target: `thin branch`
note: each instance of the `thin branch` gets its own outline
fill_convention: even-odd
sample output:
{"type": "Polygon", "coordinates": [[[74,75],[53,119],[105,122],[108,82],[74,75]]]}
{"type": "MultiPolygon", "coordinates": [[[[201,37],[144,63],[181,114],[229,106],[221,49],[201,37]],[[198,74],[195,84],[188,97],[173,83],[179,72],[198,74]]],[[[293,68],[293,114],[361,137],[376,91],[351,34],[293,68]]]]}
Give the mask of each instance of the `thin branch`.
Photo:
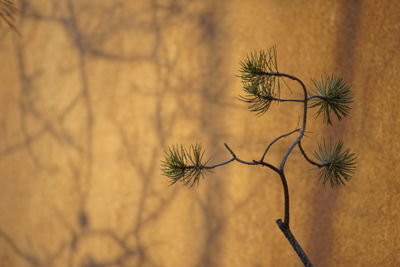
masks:
{"type": "Polygon", "coordinates": [[[279,174],[280,172],[280,170],[278,168],[271,164],[263,161],[253,161],[253,162],[263,166],[268,167],[279,174]]]}
{"type": "Polygon", "coordinates": [[[226,143],[224,143],[224,145],[231,154],[235,160],[237,158],[236,155],[226,143]]]}
{"type": "Polygon", "coordinates": [[[193,169],[197,168],[204,169],[212,169],[226,165],[234,161],[237,161],[243,164],[252,165],[261,165],[266,166],[271,168],[275,171],[280,171],[276,167],[268,163],[261,161],[257,161],[253,160],[252,162],[242,160],[236,156],[236,155],[229,146],[225,143],[224,144],[225,146],[228,150],[232,156],[232,158],[226,161],[217,164],[206,166],[208,165],[203,165],[199,166],[195,165],[188,165],[184,167],[187,169],[193,169]]]}
{"type": "Polygon", "coordinates": [[[283,102],[304,102],[304,100],[298,99],[282,99],[273,97],[269,98],[274,101],[283,102]]]}
{"type": "MultiPolygon", "coordinates": [[[[282,99],[278,98],[270,97],[271,100],[281,102],[292,102],[303,103],[304,101],[304,99],[282,99]]],[[[307,98],[308,101],[313,99],[318,98],[324,100],[325,100],[328,98],[323,96],[317,95],[313,95],[308,97],[307,98]]]]}
{"type": "Polygon", "coordinates": [[[273,140],[268,146],[265,150],[261,158],[260,162],[263,162],[266,155],[271,146],[275,143],[282,138],[286,137],[300,130],[299,128],[297,129],[296,129],[288,133],[282,135],[273,140]]]}
{"type": "Polygon", "coordinates": [[[311,100],[317,98],[324,100],[327,100],[328,98],[323,96],[317,95],[314,95],[310,96],[306,99],[311,100]]]}
{"type": "Polygon", "coordinates": [[[225,143],[224,144],[227,149],[231,154],[234,157],[229,162],[233,160],[235,160],[241,163],[249,165],[261,165],[269,168],[278,173],[280,173],[280,170],[276,167],[271,164],[264,161],[263,160],[259,161],[253,160],[252,162],[246,161],[239,159],[229,146],[225,143]]]}
{"type": "Polygon", "coordinates": [[[229,146],[225,143],[224,142],[225,147],[226,147],[233,157],[233,159],[241,163],[249,165],[257,165],[260,163],[253,161],[251,162],[242,160],[237,157],[236,155],[229,146]]]}
{"type": "Polygon", "coordinates": [[[311,164],[316,166],[320,168],[324,167],[326,165],[320,164],[310,159],[306,154],[301,144],[301,141],[299,141],[298,146],[302,154],[307,161],[311,164]]]}
{"type": "Polygon", "coordinates": [[[228,164],[233,161],[235,160],[235,158],[232,158],[229,160],[218,164],[207,166],[202,167],[205,169],[211,169],[222,166],[228,164]]]}

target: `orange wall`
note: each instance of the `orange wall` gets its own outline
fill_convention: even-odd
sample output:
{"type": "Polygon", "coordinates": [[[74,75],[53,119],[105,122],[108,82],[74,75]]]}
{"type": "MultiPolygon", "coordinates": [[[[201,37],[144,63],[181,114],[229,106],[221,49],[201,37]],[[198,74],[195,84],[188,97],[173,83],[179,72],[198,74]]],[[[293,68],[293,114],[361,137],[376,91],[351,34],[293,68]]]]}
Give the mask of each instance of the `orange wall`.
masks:
{"type": "MultiPolygon", "coordinates": [[[[230,158],[222,143],[227,142],[242,158],[251,160],[259,156],[268,141],[295,128],[301,113],[301,106],[283,103],[274,106],[261,119],[248,112],[245,104],[236,100],[242,89],[237,75],[238,63],[248,52],[277,45],[280,71],[296,75],[309,85],[312,78],[331,73],[345,78],[353,87],[355,100],[350,118],[330,127],[309,115],[309,134],[303,141],[307,152],[316,149],[316,142],[324,139],[341,140],[358,155],[358,170],[352,181],[345,187],[331,189],[320,184],[313,169],[295,150],[289,159],[286,172],[291,194],[291,218],[292,230],[316,266],[398,266],[400,259],[398,196],[400,192],[399,171],[399,113],[398,78],[400,74],[400,4],[395,1],[186,1],[137,0],[133,1],[20,0],[19,36],[3,28],[0,33],[0,266],[161,266],[165,267],[238,266],[302,266],[299,260],[276,225],[275,220],[282,217],[283,200],[279,178],[267,169],[233,164],[220,168],[203,180],[198,188],[188,189],[179,184],[168,188],[168,180],[160,174],[159,164],[165,149],[172,144],[202,143],[214,163],[230,158]]],[[[268,158],[276,164],[287,149],[288,140],[276,145],[268,158]]],[[[299,90],[295,84],[291,84],[295,96],[299,90]]]]}

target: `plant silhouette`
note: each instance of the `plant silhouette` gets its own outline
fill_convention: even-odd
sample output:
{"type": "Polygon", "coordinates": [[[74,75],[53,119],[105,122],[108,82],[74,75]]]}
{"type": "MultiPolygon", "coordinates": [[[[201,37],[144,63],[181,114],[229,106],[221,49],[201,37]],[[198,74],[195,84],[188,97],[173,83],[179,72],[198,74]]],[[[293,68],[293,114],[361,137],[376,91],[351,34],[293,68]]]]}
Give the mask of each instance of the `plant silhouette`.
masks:
{"type": "Polygon", "coordinates": [[[343,185],[350,180],[356,168],[356,156],[348,149],[344,149],[341,141],[335,143],[324,141],[318,144],[318,150],[313,153],[316,160],[311,159],[302,147],[301,141],[306,132],[308,109],[317,108],[316,117],[323,116],[323,120],[327,125],[332,125],[331,117],[335,115],[339,121],[349,115],[351,109],[350,104],[354,101],[351,92],[351,88],[343,79],[332,76],[322,77],[318,80],[312,80],[313,88],[308,89],[302,80],[292,75],[279,72],[278,69],[276,48],[272,46],[269,50],[250,53],[240,64],[240,75],[243,85],[244,94],[239,99],[248,104],[248,109],[260,116],[267,112],[273,102],[301,103],[303,107],[303,116],[301,126],[272,140],[263,152],[258,160],[243,160],[225,143],[226,148],[232,157],[228,160],[220,163],[210,165],[204,158],[204,150],[199,143],[186,148],[181,145],[172,146],[166,151],[164,160],[161,164],[162,173],[170,179],[171,185],[180,182],[189,187],[199,184],[200,179],[205,177],[207,173],[213,169],[226,165],[235,161],[246,165],[263,166],[270,169],[279,175],[282,184],[284,199],[284,218],[276,221],[279,227],[305,266],[314,266],[293,234],[290,228],[290,212],[289,191],[285,171],[285,165],[289,156],[293,150],[297,146],[306,161],[319,169],[319,178],[323,185],[329,183],[332,187],[343,185]],[[269,150],[275,143],[284,138],[297,133],[297,137],[288,147],[278,166],[267,162],[266,157],[269,150]],[[280,98],[282,82],[290,89],[285,80],[288,79],[297,82],[304,94],[304,99],[292,99],[280,98]]]}

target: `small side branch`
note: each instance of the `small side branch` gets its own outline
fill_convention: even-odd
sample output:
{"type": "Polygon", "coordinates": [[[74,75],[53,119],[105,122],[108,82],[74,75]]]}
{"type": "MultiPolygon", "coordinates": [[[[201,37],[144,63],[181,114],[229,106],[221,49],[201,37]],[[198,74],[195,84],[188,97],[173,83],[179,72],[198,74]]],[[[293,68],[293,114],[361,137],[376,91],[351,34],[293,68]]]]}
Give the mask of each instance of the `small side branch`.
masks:
{"type": "Polygon", "coordinates": [[[224,145],[231,154],[235,160],[237,157],[236,155],[229,146],[225,143],[224,144],[224,145]]]}
{"type": "Polygon", "coordinates": [[[304,102],[304,100],[300,99],[283,99],[272,97],[271,96],[271,100],[281,102],[304,102]]]}
{"type": "MultiPolygon", "coordinates": [[[[272,97],[270,97],[271,100],[281,102],[291,102],[300,103],[304,103],[305,100],[303,99],[283,99],[272,97]]],[[[327,100],[328,98],[323,96],[317,95],[307,96],[307,101],[318,98],[318,99],[327,100]]]]}
{"type": "Polygon", "coordinates": [[[224,144],[224,145],[231,154],[233,156],[233,160],[235,160],[241,163],[248,165],[255,165],[260,164],[254,161],[251,162],[242,160],[237,157],[236,155],[229,146],[225,143],[224,144]]]}
{"type": "Polygon", "coordinates": [[[300,131],[300,128],[296,129],[288,133],[282,135],[273,140],[268,146],[265,150],[262,156],[260,162],[264,161],[264,159],[267,153],[271,146],[282,138],[286,137],[296,132],[300,131]]]}
{"type": "Polygon", "coordinates": [[[317,95],[312,95],[314,96],[309,96],[308,99],[309,100],[315,99],[316,98],[324,100],[328,100],[328,98],[323,96],[317,95]]]}
{"type": "Polygon", "coordinates": [[[254,163],[259,164],[263,166],[267,167],[271,169],[279,174],[280,174],[280,170],[276,167],[271,164],[264,161],[253,161],[254,163]]]}
{"type": "Polygon", "coordinates": [[[311,164],[316,166],[320,168],[324,167],[324,165],[318,163],[310,159],[305,152],[301,144],[301,141],[299,141],[298,146],[302,154],[307,161],[311,164]]]}
{"type": "Polygon", "coordinates": [[[283,233],[303,263],[305,267],[313,267],[313,265],[308,257],[294,236],[290,229],[289,225],[285,224],[280,218],[276,222],[283,233]]]}
{"type": "Polygon", "coordinates": [[[225,143],[224,144],[227,149],[231,154],[233,157],[234,158],[230,160],[235,160],[243,164],[250,165],[261,165],[267,167],[280,174],[280,173],[279,169],[271,164],[264,161],[263,160],[259,161],[254,160],[250,162],[239,159],[229,146],[225,143]]]}
{"type": "MultiPolygon", "coordinates": [[[[243,164],[250,165],[261,165],[267,167],[268,167],[278,173],[280,173],[279,169],[271,164],[264,161],[263,160],[259,161],[254,160],[252,161],[246,161],[239,158],[237,156],[229,146],[225,143],[224,144],[225,146],[232,156],[232,158],[224,162],[212,165],[206,166],[208,165],[202,165],[201,167],[195,166],[187,166],[186,168],[190,169],[192,168],[211,169],[223,166],[228,164],[234,161],[236,161],[243,164]]],[[[291,132],[293,132],[300,130],[299,129],[296,130],[291,132]]]]}
{"type": "Polygon", "coordinates": [[[229,160],[218,164],[207,166],[202,167],[205,169],[211,169],[222,166],[228,164],[236,159],[233,158],[229,160]]]}

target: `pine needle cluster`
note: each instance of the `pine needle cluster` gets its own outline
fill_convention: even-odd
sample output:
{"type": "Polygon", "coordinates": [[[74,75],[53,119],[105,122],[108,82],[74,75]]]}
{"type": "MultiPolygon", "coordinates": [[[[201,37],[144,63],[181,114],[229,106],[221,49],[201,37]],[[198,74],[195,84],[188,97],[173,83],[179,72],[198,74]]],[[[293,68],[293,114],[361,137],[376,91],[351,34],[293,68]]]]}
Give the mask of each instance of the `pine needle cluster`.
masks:
{"type": "Polygon", "coordinates": [[[167,151],[165,155],[165,159],[162,163],[161,168],[162,173],[166,176],[171,179],[170,186],[178,182],[182,182],[185,186],[191,187],[199,183],[200,178],[204,177],[206,171],[208,170],[206,166],[207,161],[203,161],[204,152],[200,144],[195,144],[197,145],[192,145],[187,149],[181,145],[182,146],[173,146],[167,151]]]}
{"type": "Polygon", "coordinates": [[[269,108],[275,97],[279,97],[280,91],[280,87],[279,78],[273,75],[269,75],[266,73],[277,73],[278,71],[276,51],[275,46],[266,51],[261,51],[250,53],[240,64],[240,73],[239,77],[242,79],[243,87],[245,94],[244,96],[240,96],[240,100],[241,100],[249,104],[249,110],[260,115],[264,114],[269,108]]]}
{"type": "MultiPolygon", "coordinates": [[[[303,103],[305,120],[306,120],[307,109],[317,107],[316,117],[322,115],[325,123],[332,124],[331,117],[332,113],[340,120],[348,116],[351,110],[350,105],[353,101],[350,88],[343,79],[332,76],[326,76],[318,80],[312,80],[314,87],[309,91],[299,79],[289,74],[279,73],[277,61],[276,49],[273,47],[267,50],[250,53],[240,64],[240,76],[245,94],[239,98],[249,104],[248,109],[262,116],[269,108],[273,101],[303,103]],[[289,79],[298,81],[305,91],[305,99],[279,99],[280,87],[279,76],[290,91],[284,79],[289,79]]],[[[182,146],[172,146],[165,154],[165,159],[161,164],[162,173],[171,180],[171,185],[180,182],[190,187],[198,184],[200,179],[206,175],[207,171],[234,161],[250,165],[261,164],[265,166],[272,166],[263,162],[266,151],[278,140],[290,134],[285,134],[272,141],[265,151],[261,161],[248,162],[238,159],[234,153],[227,147],[233,158],[223,163],[207,166],[203,159],[204,152],[199,144],[193,145],[187,149],[182,146]]],[[[333,144],[324,142],[318,145],[318,150],[313,154],[321,163],[315,162],[308,158],[304,151],[300,148],[306,160],[312,164],[320,167],[319,178],[325,186],[328,181],[331,186],[343,185],[350,180],[356,168],[356,159],[355,154],[343,149],[343,142],[333,144]]],[[[305,123],[304,128],[299,130],[301,136],[297,139],[298,145],[305,130],[305,123]]],[[[293,146],[290,147],[281,162],[285,162],[293,146]]],[[[274,170],[283,171],[276,168],[271,168],[274,170]]]]}
{"type": "Polygon", "coordinates": [[[349,181],[356,168],[356,157],[354,153],[350,153],[350,149],[343,150],[343,142],[338,142],[335,144],[330,143],[328,144],[324,142],[323,144],[318,143],[318,150],[314,152],[314,156],[320,161],[322,166],[320,172],[319,177],[325,186],[328,181],[332,187],[345,184],[345,182],[349,181]]]}
{"type": "Polygon", "coordinates": [[[331,119],[331,114],[332,112],[336,115],[339,120],[349,115],[351,108],[349,104],[353,102],[353,98],[350,89],[351,87],[345,83],[344,79],[331,76],[325,77],[320,80],[312,80],[315,87],[311,92],[321,97],[312,99],[313,103],[308,107],[312,108],[315,107],[319,107],[316,115],[317,117],[322,113],[324,117],[324,122],[327,124],[332,124],[331,119]]]}
{"type": "Polygon", "coordinates": [[[206,175],[207,171],[235,162],[247,165],[267,167],[278,174],[281,180],[284,198],[284,218],[276,220],[279,227],[305,266],[313,266],[311,262],[290,230],[290,219],[289,188],[284,171],[285,163],[294,147],[298,146],[305,159],[311,164],[320,168],[319,179],[325,187],[328,182],[332,187],[342,185],[350,180],[356,169],[356,156],[348,150],[343,150],[343,142],[318,144],[318,149],[313,153],[318,162],[309,158],[301,145],[301,139],[305,136],[307,121],[307,109],[318,107],[316,117],[323,115],[325,123],[332,124],[331,117],[331,112],[340,120],[350,114],[350,104],[353,100],[349,87],[343,79],[332,76],[327,76],[317,80],[313,80],[314,88],[309,91],[303,82],[295,76],[278,72],[276,50],[273,46],[270,50],[250,53],[240,64],[240,77],[243,84],[244,95],[239,98],[248,104],[248,109],[260,116],[267,112],[273,101],[284,102],[303,103],[303,118],[301,128],[282,135],[271,141],[264,151],[260,160],[247,161],[239,158],[233,150],[226,144],[224,145],[233,157],[223,162],[207,166],[203,159],[204,152],[199,144],[193,145],[187,149],[182,146],[172,146],[165,154],[165,158],[161,166],[162,173],[171,180],[171,185],[180,182],[190,187],[198,184],[200,179],[206,175]],[[271,146],[280,140],[298,131],[298,136],[288,148],[281,161],[279,167],[266,161],[266,155],[271,146]],[[298,83],[304,94],[304,99],[280,99],[280,77],[291,93],[284,79],[289,79],[298,83]]]}

